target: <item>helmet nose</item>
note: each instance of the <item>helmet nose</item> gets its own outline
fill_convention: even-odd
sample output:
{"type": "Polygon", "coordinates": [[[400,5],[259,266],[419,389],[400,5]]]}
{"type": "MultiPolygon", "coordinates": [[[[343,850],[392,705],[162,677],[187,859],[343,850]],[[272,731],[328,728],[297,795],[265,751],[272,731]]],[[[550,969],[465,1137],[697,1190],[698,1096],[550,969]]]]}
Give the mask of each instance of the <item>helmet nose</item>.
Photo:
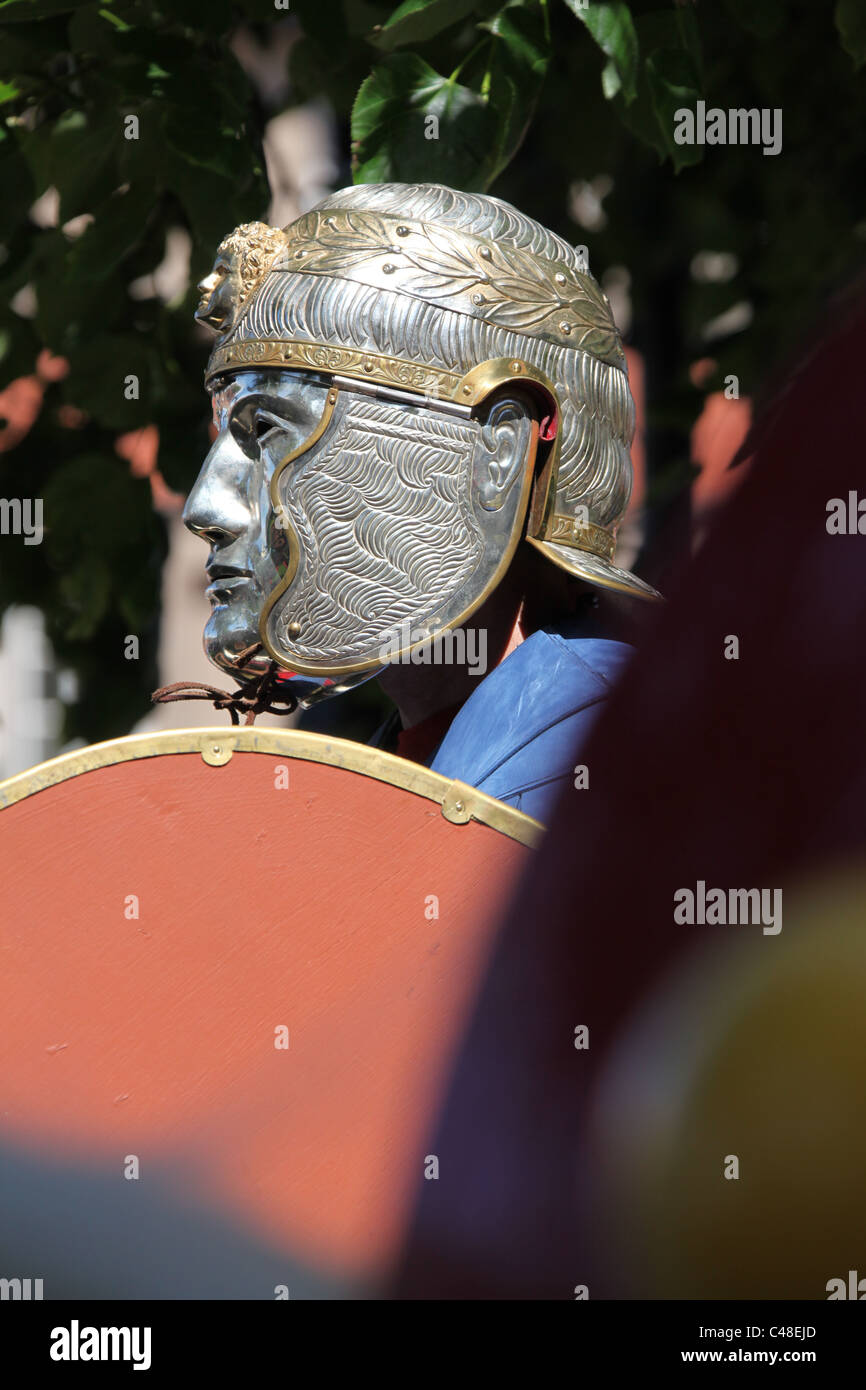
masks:
{"type": "Polygon", "coordinates": [[[182,515],[185,526],[193,533],[213,546],[224,546],[237,540],[249,529],[252,519],[251,510],[243,487],[238,448],[228,439],[220,436],[206,458],[198,478],[186,501],[182,515]]]}
{"type": "Polygon", "coordinates": [[[239,533],[230,531],[224,527],[214,524],[209,525],[194,514],[189,515],[185,507],[183,515],[184,523],[190,531],[213,546],[225,545],[236,539],[239,533]]]}

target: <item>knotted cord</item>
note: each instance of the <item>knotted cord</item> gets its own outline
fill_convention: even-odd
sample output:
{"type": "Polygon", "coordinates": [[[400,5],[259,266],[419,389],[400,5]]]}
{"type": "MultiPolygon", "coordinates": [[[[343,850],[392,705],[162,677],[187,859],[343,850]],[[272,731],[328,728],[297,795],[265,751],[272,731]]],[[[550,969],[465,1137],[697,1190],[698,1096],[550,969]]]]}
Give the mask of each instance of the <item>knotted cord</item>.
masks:
{"type": "Polygon", "coordinates": [[[272,661],[264,673],[240,686],[232,693],[202,682],[180,681],[160,688],[151,695],[153,703],[167,703],[199,699],[209,700],[217,710],[228,710],[233,725],[239,725],[239,714],[245,713],[244,726],[253,726],[256,716],[264,712],[278,714],[290,714],[297,708],[298,700],[293,694],[276,694],[280,671],[276,663],[272,661]]]}

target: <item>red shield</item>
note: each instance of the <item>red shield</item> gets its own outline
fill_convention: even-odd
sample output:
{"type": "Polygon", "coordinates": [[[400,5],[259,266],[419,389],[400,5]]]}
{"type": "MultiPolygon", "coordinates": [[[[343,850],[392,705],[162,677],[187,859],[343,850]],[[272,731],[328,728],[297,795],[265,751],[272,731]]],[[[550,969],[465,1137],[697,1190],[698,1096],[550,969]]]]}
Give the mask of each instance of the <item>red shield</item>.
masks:
{"type": "Polygon", "coordinates": [[[403,760],[351,743],[289,731],[216,729],[175,732],[100,745],[60,758],[0,785],[3,858],[21,870],[5,880],[0,993],[0,1138],[16,1147],[117,1170],[133,1154],[143,1170],[169,1167],[180,1189],[314,1264],[366,1279],[382,1275],[405,1229],[412,1194],[431,1167],[426,1147],[447,1072],[491,945],[491,931],[539,830],[535,822],[488,797],[403,760]]]}

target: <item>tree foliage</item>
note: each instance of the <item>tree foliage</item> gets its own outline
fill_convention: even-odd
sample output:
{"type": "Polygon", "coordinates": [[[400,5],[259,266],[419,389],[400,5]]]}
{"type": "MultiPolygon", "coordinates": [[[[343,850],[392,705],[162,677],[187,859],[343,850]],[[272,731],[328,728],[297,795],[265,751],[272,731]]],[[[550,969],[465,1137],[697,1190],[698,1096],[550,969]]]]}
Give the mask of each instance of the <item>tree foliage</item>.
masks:
{"type": "Polygon", "coordinates": [[[263,0],[237,7],[225,0],[182,0],[165,7],[138,0],[0,0],[0,387],[32,372],[43,348],[69,362],[67,376],[48,385],[40,418],[19,445],[0,454],[0,497],[44,497],[46,536],[41,547],[2,537],[0,607],[27,602],[43,608],[59,659],[80,674],[80,700],[68,711],[67,734],[93,739],[123,732],[145,710],[154,679],[160,567],[166,541],[145,480],[134,477],[114,449],[117,434],[155,423],[160,433],[159,467],[171,486],[188,489],[207,448],[207,410],[200,383],[207,345],[192,323],[196,281],[209,267],[217,241],[238,222],[263,217],[269,201],[261,145],[265,111],[229,45],[237,24],[253,25],[261,41],[277,21],[298,26],[290,57],[291,101],[326,97],[336,113],[355,180],[438,180],[469,189],[491,189],[589,249],[592,270],[627,266],[634,312],[631,339],[645,353],[650,391],[649,456],[656,523],[680,500],[690,478],[686,437],[703,399],[687,376],[693,358],[710,354],[718,366],[704,390],[735,372],[745,395],[758,390],[766,368],[803,329],[816,305],[859,263],[866,234],[862,173],[866,148],[866,28],[861,0],[817,6],[812,0],[716,0],[713,4],[579,0],[406,0],[398,6],[361,0],[293,0],[288,14],[263,0]],[[700,100],[719,107],[781,108],[784,149],[770,158],[754,147],[677,145],[673,113],[700,100]],[[192,239],[191,288],[180,303],[130,297],[129,286],[161,264],[170,228],[186,226],[192,239]],[[606,175],[602,208],[589,228],[575,220],[573,190],[606,175]],[[708,251],[728,254],[728,278],[694,276],[694,257],[708,251]],[[34,220],[29,210],[50,189],[58,190],[58,223],[34,220]],[[725,336],[722,315],[745,304],[752,319],[725,336]],[[141,635],[142,661],[122,661],[123,634],[141,635]],[[139,380],[137,399],[123,389],[130,374],[139,380]],[[703,334],[713,319],[723,328],[710,343],[703,334]],[[83,412],[72,429],[66,405],[83,412]]]}

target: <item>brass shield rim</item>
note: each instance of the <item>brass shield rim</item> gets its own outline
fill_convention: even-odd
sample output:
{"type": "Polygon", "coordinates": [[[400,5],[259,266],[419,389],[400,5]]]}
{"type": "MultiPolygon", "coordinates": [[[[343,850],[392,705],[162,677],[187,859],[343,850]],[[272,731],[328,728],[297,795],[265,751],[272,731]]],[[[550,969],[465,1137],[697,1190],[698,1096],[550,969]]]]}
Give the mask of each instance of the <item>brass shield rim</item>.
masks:
{"type": "Polygon", "coordinates": [[[335,766],[394,786],[437,804],[444,818],[457,825],[475,821],[529,847],[538,846],[545,827],[535,819],[459,780],[447,778],[424,766],[374,748],[348,740],[296,730],[213,727],[203,727],[121,737],[66,753],[0,781],[0,812],[29,797],[82,774],[137,759],[179,754],[198,754],[207,765],[216,768],[226,765],[236,753],[257,753],[335,766]]]}

